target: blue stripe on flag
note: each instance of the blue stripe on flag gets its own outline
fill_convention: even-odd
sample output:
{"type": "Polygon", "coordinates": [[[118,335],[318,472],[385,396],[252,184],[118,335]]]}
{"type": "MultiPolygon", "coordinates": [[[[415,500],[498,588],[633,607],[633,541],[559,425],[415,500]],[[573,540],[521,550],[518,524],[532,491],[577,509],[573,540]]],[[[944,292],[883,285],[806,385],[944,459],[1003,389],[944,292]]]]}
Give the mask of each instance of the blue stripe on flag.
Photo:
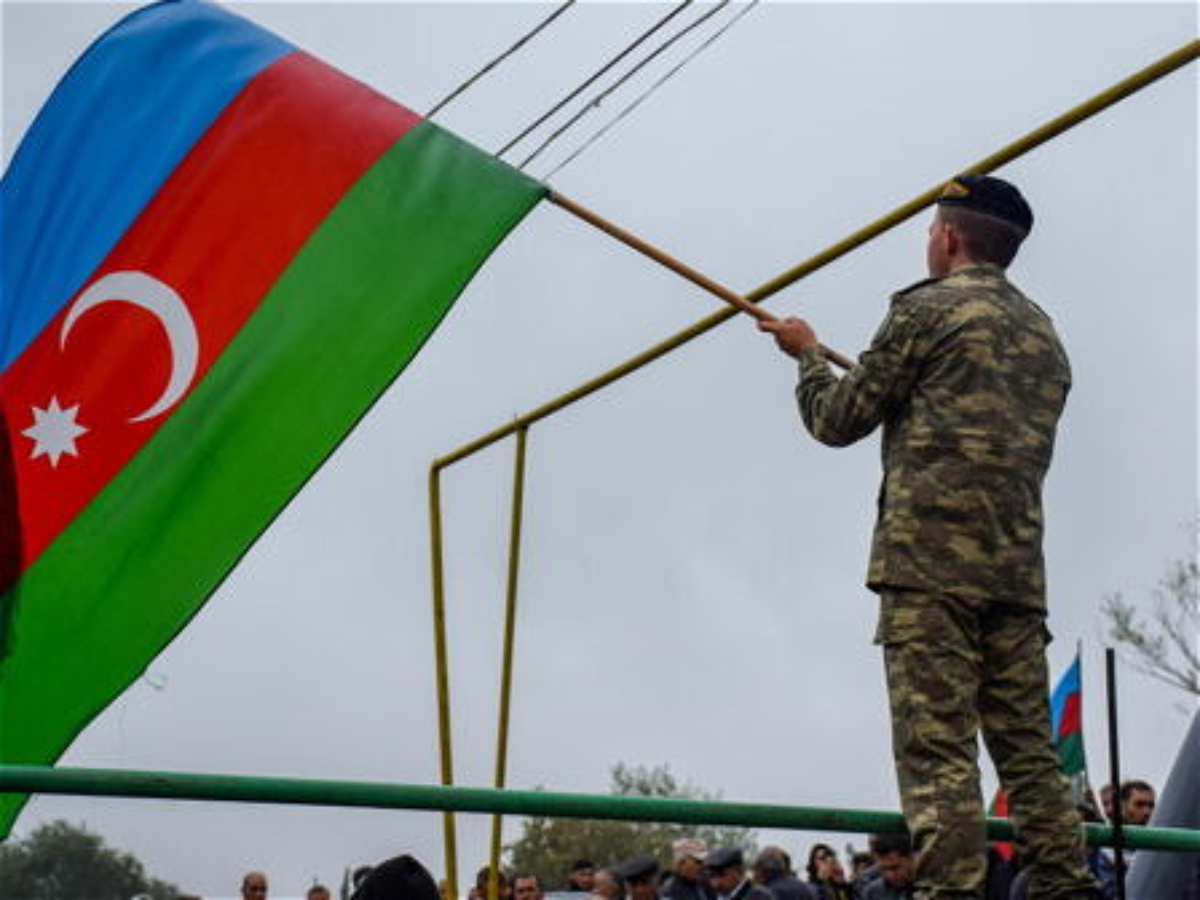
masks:
{"type": "Polygon", "coordinates": [[[66,74],[26,134],[0,186],[0,373],[7,369],[92,274],[198,140],[248,82],[264,68],[296,48],[227,10],[200,0],[169,0],[131,13],[95,42],[66,74]]]}

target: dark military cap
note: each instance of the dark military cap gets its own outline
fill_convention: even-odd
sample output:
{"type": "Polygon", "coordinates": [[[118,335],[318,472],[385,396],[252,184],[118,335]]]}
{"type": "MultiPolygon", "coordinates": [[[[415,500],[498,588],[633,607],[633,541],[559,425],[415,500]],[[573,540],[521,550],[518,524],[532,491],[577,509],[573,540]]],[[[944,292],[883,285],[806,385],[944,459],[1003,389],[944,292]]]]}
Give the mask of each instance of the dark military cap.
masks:
{"type": "Polygon", "coordinates": [[[937,202],[939,206],[950,206],[963,208],[998,218],[1008,222],[1027,234],[1031,230],[1034,216],[1030,206],[1015,186],[1004,180],[990,176],[970,175],[960,175],[947,184],[937,202]]]}
{"type": "Polygon", "coordinates": [[[708,854],[703,862],[707,869],[718,871],[732,867],[744,868],[744,863],[742,851],[736,848],[725,847],[715,849],[708,854]]]}
{"type": "Polygon", "coordinates": [[[616,867],[615,871],[618,876],[627,881],[635,881],[655,876],[659,869],[659,863],[654,857],[642,856],[627,860],[616,867]]]}
{"type": "Polygon", "coordinates": [[[386,861],[374,867],[353,893],[353,900],[440,900],[437,887],[427,870],[411,856],[403,855],[386,861]]]}

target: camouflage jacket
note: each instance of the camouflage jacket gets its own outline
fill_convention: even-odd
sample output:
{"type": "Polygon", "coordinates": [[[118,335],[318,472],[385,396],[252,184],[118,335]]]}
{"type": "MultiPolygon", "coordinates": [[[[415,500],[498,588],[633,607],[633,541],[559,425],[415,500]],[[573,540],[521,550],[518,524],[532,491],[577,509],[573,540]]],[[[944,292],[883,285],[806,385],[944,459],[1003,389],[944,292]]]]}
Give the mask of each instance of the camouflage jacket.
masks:
{"type": "Polygon", "coordinates": [[[1051,458],[1056,426],[1070,386],[1069,362],[1048,316],[1007,281],[1002,270],[989,264],[960,269],[945,278],[922,281],[893,296],[889,314],[855,368],[839,379],[816,349],[802,353],[797,397],[804,424],[817,440],[836,447],[852,443],[883,425],[883,477],[867,582],[873,590],[907,588],[1044,608],[1041,486],[1051,458]]]}

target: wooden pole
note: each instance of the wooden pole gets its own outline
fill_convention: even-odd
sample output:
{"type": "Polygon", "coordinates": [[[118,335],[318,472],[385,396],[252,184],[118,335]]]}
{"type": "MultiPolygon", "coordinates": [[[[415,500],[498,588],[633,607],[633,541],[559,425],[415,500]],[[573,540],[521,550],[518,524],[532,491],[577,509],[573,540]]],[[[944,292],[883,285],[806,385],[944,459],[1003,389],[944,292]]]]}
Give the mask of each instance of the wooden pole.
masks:
{"type": "MultiPolygon", "coordinates": [[[[554,204],[670,270],[741,311],[760,321],[777,321],[776,317],[761,307],[658,248],[580,204],[552,190],[547,199],[554,204]]],[[[847,371],[855,365],[852,359],[822,345],[821,349],[827,359],[847,371]]]]}

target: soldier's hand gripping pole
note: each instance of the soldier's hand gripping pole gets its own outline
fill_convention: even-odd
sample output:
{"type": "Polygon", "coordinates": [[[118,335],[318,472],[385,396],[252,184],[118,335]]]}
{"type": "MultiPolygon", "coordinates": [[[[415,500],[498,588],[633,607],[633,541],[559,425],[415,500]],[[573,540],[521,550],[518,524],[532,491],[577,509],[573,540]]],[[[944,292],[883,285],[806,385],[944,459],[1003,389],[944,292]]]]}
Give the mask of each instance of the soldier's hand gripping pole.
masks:
{"type": "MultiPolygon", "coordinates": [[[[775,321],[776,317],[757,304],[752,302],[631,233],[557,192],[551,191],[547,197],[550,201],[584,221],[690,281],[710,293],[760,321],[775,321]]],[[[847,370],[854,366],[853,360],[836,351],[822,345],[821,350],[829,361],[847,370]]]]}

